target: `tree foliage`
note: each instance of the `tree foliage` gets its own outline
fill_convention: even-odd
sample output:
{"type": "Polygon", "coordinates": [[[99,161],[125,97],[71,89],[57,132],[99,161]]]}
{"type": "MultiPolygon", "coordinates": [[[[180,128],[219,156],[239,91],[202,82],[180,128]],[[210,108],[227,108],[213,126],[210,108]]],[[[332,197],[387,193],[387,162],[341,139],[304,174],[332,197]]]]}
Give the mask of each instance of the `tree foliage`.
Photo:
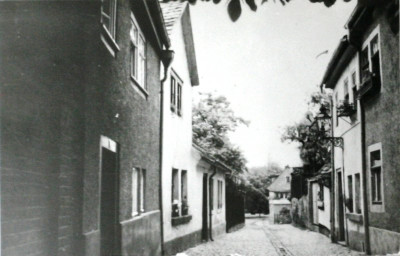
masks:
{"type": "Polygon", "coordinates": [[[327,133],[330,129],[330,122],[321,120],[323,129],[318,127],[315,117],[322,105],[329,110],[329,95],[317,92],[312,94],[309,103],[309,111],[306,113],[304,118],[299,122],[285,127],[281,139],[282,141],[297,142],[299,145],[300,157],[304,165],[308,165],[315,171],[319,170],[323,165],[330,162],[330,145],[329,140],[326,139],[327,133]]]}
{"type": "Polygon", "coordinates": [[[194,105],[193,110],[192,120],[193,138],[194,142],[206,150],[211,155],[232,168],[236,173],[240,173],[246,170],[246,160],[240,148],[231,143],[228,136],[230,132],[234,132],[239,125],[248,125],[249,122],[240,117],[236,116],[231,108],[228,100],[223,96],[216,97],[209,93],[200,94],[200,99],[198,103],[194,105]]]}
{"type": "MultiPolygon", "coordinates": [[[[260,0],[257,4],[256,0],[226,0],[227,5],[227,9],[229,16],[233,22],[237,21],[239,18],[242,12],[243,5],[247,5],[252,11],[256,11],[259,4],[263,4],[269,1],[267,0],[260,0]]],[[[323,3],[326,7],[330,7],[335,4],[336,0],[308,0],[312,3],[323,3]]],[[[174,1],[187,1],[192,4],[196,4],[197,0],[164,0],[165,2],[174,1]]],[[[283,5],[285,5],[291,1],[292,0],[277,0],[283,5]]],[[[215,4],[219,4],[222,0],[213,0],[212,2],[215,4]]],[[[200,0],[199,1],[208,2],[211,0],[200,0]]],[[[350,0],[344,0],[342,1],[347,2],[352,1],[350,0]]],[[[276,0],[272,1],[276,2],[276,0]]]]}
{"type": "Polygon", "coordinates": [[[269,202],[268,195],[269,197],[269,192],[268,188],[276,178],[278,175],[282,173],[283,169],[276,164],[272,163],[267,166],[257,167],[251,168],[248,173],[244,174],[243,177],[245,181],[246,201],[246,210],[251,213],[262,213],[269,214],[269,202]]]}

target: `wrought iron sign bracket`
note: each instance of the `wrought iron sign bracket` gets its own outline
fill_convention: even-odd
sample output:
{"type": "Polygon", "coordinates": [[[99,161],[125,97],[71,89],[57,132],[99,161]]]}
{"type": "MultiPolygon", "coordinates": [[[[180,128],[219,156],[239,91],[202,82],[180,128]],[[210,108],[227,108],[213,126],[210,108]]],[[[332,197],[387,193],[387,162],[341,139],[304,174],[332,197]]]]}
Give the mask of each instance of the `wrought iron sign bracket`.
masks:
{"type": "Polygon", "coordinates": [[[332,143],[334,147],[338,147],[343,149],[344,142],[342,137],[327,137],[326,139],[330,140],[332,143]]]}

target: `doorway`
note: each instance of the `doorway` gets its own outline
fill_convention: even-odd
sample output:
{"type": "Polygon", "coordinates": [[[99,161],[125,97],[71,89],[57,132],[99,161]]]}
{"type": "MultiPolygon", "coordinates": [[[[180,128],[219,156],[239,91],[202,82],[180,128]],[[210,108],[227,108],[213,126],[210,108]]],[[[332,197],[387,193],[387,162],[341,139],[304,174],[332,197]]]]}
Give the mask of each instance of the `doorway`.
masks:
{"type": "Polygon", "coordinates": [[[339,228],[338,241],[345,241],[345,237],[344,218],[344,206],[343,208],[344,202],[344,196],[342,174],[343,173],[339,172],[337,173],[338,177],[338,215],[339,228]]]}
{"type": "Polygon", "coordinates": [[[118,176],[117,156],[116,147],[115,147],[115,152],[109,149],[102,147],[101,150],[101,189],[100,212],[100,216],[101,256],[119,255],[119,225],[118,221],[119,213],[119,201],[118,176]]]}
{"type": "Polygon", "coordinates": [[[202,240],[204,241],[208,241],[208,174],[203,174],[203,182],[202,209],[202,240]]]}

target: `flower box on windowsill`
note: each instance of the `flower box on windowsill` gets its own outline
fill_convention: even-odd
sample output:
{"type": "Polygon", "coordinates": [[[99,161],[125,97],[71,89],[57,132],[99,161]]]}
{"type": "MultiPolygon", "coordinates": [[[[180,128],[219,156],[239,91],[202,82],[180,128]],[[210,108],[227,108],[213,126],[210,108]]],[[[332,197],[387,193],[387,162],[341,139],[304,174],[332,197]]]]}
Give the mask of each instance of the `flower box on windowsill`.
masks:
{"type": "Polygon", "coordinates": [[[349,103],[348,101],[341,101],[337,106],[337,116],[340,117],[348,117],[353,115],[356,111],[356,110],[353,103],[349,103]]]}
{"type": "Polygon", "coordinates": [[[351,213],[346,213],[346,215],[347,219],[348,219],[353,222],[360,224],[363,224],[363,216],[361,214],[351,213]]]}
{"type": "Polygon", "coordinates": [[[363,81],[360,88],[357,92],[357,98],[360,99],[367,99],[379,94],[381,87],[380,77],[378,76],[374,73],[368,73],[363,80],[363,81]]]}
{"type": "Polygon", "coordinates": [[[192,219],[192,215],[185,215],[187,216],[173,217],[171,220],[171,222],[172,226],[176,226],[188,223],[192,219]]]}

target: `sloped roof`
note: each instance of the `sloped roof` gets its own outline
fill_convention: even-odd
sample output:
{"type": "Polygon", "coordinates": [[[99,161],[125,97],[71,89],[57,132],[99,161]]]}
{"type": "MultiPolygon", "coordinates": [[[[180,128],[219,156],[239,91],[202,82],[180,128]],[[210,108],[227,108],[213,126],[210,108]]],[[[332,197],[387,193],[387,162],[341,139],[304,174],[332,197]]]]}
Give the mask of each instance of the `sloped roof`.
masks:
{"type": "Polygon", "coordinates": [[[160,0],[160,3],[164,18],[165,26],[169,36],[170,36],[174,25],[175,25],[176,21],[179,20],[188,3],[185,1],[186,2],[176,1],[169,1],[167,2],[160,0]]]}
{"type": "Polygon", "coordinates": [[[284,170],[278,177],[268,188],[269,191],[274,192],[290,192],[291,188],[291,182],[290,184],[291,174],[293,170],[293,169],[289,167],[286,167],[284,170]],[[286,177],[290,177],[288,182],[286,177]]]}
{"type": "MultiPolygon", "coordinates": [[[[160,4],[162,11],[164,19],[164,23],[169,37],[171,37],[174,27],[177,22],[182,22],[182,29],[183,31],[186,54],[188,61],[190,77],[192,86],[199,85],[199,77],[198,73],[194,42],[193,34],[192,30],[190,12],[188,4],[186,1],[164,1],[160,0],[160,4]]],[[[173,41],[172,44],[173,47],[173,41]]]]}
{"type": "Polygon", "coordinates": [[[203,160],[204,160],[210,164],[220,168],[221,169],[222,169],[227,173],[233,173],[233,171],[230,167],[218,160],[211,156],[210,155],[206,150],[199,145],[194,142],[192,142],[192,147],[197,150],[200,154],[203,160]]]}

